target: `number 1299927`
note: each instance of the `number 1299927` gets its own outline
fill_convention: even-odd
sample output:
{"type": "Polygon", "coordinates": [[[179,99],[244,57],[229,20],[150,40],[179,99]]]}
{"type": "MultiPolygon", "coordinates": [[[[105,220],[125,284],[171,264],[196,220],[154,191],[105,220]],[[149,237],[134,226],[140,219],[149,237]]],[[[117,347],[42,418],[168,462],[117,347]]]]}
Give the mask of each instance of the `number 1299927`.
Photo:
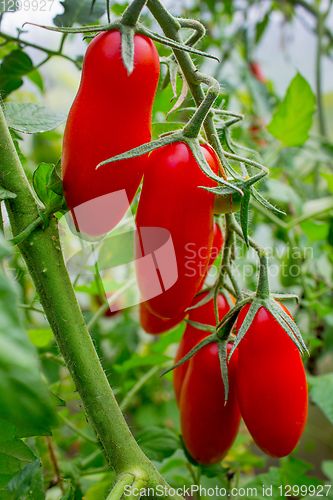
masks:
{"type": "Polygon", "coordinates": [[[54,0],[1,0],[0,3],[2,12],[9,12],[22,11],[20,10],[27,11],[51,11],[52,7],[54,3],[54,0]]]}
{"type": "Polygon", "coordinates": [[[327,484],[323,485],[300,485],[302,486],[296,485],[292,486],[288,485],[282,486],[282,485],[278,487],[279,492],[281,497],[282,496],[302,497],[304,496],[323,497],[327,497],[331,489],[332,485],[327,484]]]}

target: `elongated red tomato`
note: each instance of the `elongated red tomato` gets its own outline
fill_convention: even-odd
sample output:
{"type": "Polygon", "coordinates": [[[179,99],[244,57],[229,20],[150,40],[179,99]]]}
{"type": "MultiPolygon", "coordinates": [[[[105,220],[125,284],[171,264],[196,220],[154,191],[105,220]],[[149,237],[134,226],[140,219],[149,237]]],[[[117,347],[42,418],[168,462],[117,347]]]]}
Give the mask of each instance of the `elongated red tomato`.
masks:
{"type": "MultiPolygon", "coordinates": [[[[300,354],[296,346],[276,320],[265,308],[261,307],[256,314],[250,327],[238,346],[239,354],[239,360],[237,376],[237,393],[242,416],[247,427],[257,445],[268,455],[274,457],[282,457],[291,453],[297,444],[303,432],[306,423],[308,406],[307,387],[305,372],[300,354]]],[[[250,305],[245,305],[240,313],[237,322],[237,332],[245,317],[250,305]]]]}
{"type": "MultiPolygon", "coordinates": [[[[139,306],[140,314],[140,322],[141,326],[147,333],[154,334],[159,334],[169,330],[181,322],[185,317],[187,313],[184,312],[178,317],[168,320],[160,318],[153,314],[147,307],[143,301],[139,306]]],[[[201,289],[209,270],[213,263],[220,253],[223,245],[223,238],[221,230],[218,224],[214,223],[214,232],[212,249],[209,263],[205,274],[199,286],[199,290],[201,289]]]]}
{"type": "MultiPolygon", "coordinates": [[[[175,364],[181,359],[204,338],[208,336],[210,333],[196,328],[188,324],[187,325],[182,338],[179,344],[175,359],[175,364]]],[[[205,324],[216,325],[213,299],[212,299],[203,305],[190,311],[189,316],[189,320],[205,324]]],[[[179,405],[181,391],[184,379],[189,365],[189,360],[173,370],[173,386],[177,403],[179,405]]],[[[227,301],[221,293],[217,300],[219,316],[220,320],[229,312],[230,308],[227,301]]],[[[202,292],[195,297],[191,305],[191,306],[195,305],[207,296],[208,292],[202,292]]]]}
{"type": "Polygon", "coordinates": [[[157,51],[152,41],[143,35],[134,35],[134,71],[128,76],[121,57],[121,36],[119,31],[107,31],[96,36],[88,46],[84,59],[80,86],[68,116],[63,142],[62,171],[65,199],[78,229],[83,233],[93,236],[104,234],[109,231],[121,220],[134,196],[142,178],[147,160],[147,155],[117,163],[105,165],[96,170],[97,163],[151,140],[151,113],[159,76],[159,59],[157,51]]]}
{"type": "MultiPolygon", "coordinates": [[[[150,311],[159,317],[168,319],[180,316],[190,304],[198,288],[209,262],[213,238],[213,213],[214,195],[199,188],[199,186],[214,186],[216,183],[208,178],[201,170],[190,149],[185,143],[176,142],[153,151],[149,157],[136,219],[137,233],[135,249],[137,280],[142,297],[150,311]]],[[[218,164],[213,148],[205,145],[202,150],[213,171],[217,174],[218,164]]]]}
{"type": "MultiPolygon", "coordinates": [[[[203,347],[189,362],[189,366],[182,387],[180,401],[180,416],[183,441],[190,455],[198,462],[204,465],[211,465],[220,461],[226,455],[236,436],[239,428],[241,418],[236,391],[236,375],[238,360],[238,354],[236,350],[228,366],[229,389],[228,402],[224,405],[224,385],[222,379],[217,342],[203,347]]],[[[229,344],[227,350],[228,354],[233,344],[229,344]]]]}
{"type": "Polygon", "coordinates": [[[180,323],[185,317],[187,313],[183,312],[180,316],[172,319],[163,319],[155,315],[149,310],[144,302],[142,302],[139,307],[140,319],[140,324],[143,329],[148,333],[153,334],[159,334],[167,331],[171,329],[180,323]]]}

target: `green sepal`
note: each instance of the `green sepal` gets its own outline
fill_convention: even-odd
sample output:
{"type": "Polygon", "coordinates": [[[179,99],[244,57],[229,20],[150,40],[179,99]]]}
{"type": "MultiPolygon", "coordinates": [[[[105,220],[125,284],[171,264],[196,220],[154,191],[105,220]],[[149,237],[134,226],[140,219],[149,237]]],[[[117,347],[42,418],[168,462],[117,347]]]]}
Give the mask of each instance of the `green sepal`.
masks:
{"type": "Polygon", "coordinates": [[[12,199],[17,197],[18,196],[14,193],[10,191],[9,191],[1,186],[0,187],[0,200],[8,199],[12,199]]]}
{"type": "Polygon", "coordinates": [[[216,333],[220,340],[227,340],[229,337],[234,324],[237,319],[238,316],[240,311],[240,308],[234,308],[230,311],[233,313],[226,319],[225,320],[226,316],[223,320],[223,323],[218,329],[216,333]]]}
{"type": "Polygon", "coordinates": [[[37,24],[35,23],[27,22],[22,25],[23,28],[26,25],[31,25],[45,29],[50,31],[54,31],[67,34],[88,33],[96,33],[113,29],[119,29],[119,20],[117,22],[102,26],[101,25],[83,26],[78,28],[64,27],[55,27],[37,24]]]}
{"type": "Polygon", "coordinates": [[[213,187],[213,188],[202,186],[198,186],[199,188],[207,191],[217,195],[225,195],[234,194],[235,192],[234,185],[231,181],[230,184],[230,188],[228,185],[213,187]]]}
{"type": "Polygon", "coordinates": [[[193,48],[187,45],[177,42],[173,40],[160,35],[154,32],[142,25],[142,24],[138,23],[135,29],[136,33],[142,34],[148,37],[157,42],[175,49],[187,52],[196,55],[213,59],[219,62],[219,59],[215,56],[193,48]]]}
{"type": "Polygon", "coordinates": [[[161,85],[160,91],[164,90],[167,86],[169,82],[170,82],[172,90],[173,90],[173,96],[172,100],[177,98],[177,93],[176,84],[179,67],[177,63],[174,59],[172,55],[171,57],[161,57],[160,59],[160,63],[163,64],[167,65],[168,69],[167,73],[166,74],[161,85]]]}
{"type": "Polygon", "coordinates": [[[234,306],[224,317],[217,326],[217,334],[219,337],[219,332],[224,325],[228,322],[233,315],[249,302],[253,301],[255,294],[252,293],[252,294],[247,297],[241,301],[237,302],[234,306]]]}
{"type": "MultiPolygon", "coordinates": [[[[209,292],[204,298],[194,305],[190,307],[189,307],[185,310],[188,311],[195,309],[204,305],[210,301],[214,296],[214,293],[215,289],[213,288],[212,287],[209,291],[209,292]]],[[[200,292],[196,297],[197,297],[204,292],[200,292]]]]}
{"type": "Polygon", "coordinates": [[[179,132],[175,132],[154,141],[149,142],[118,155],[117,155],[99,163],[96,167],[96,169],[106,164],[111,163],[118,161],[132,158],[140,156],[171,143],[183,140],[183,135],[179,132]]]}
{"type": "Polygon", "coordinates": [[[164,372],[163,372],[161,376],[163,376],[173,370],[187,361],[193,356],[203,347],[211,343],[219,341],[218,340],[218,338],[215,333],[213,333],[199,342],[192,350],[188,352],[186,356],[185,356],[170,368],[164,372]]]}
{"type": "Polygon", "coordinates": [[[245,243],[248,248],[249,248],[248,234],[248,225],[249,209],[250,197],[251,199],[251,194],[250,190],[246,190],[242,199],[241,198],[240,217],[240,222],[245,243]]]}
{"type": "Polygon", "coordinates": [[[123,63],[127,71],[127,75],[130,76],[133,71],[134,67],[134,37],[135,31],[133,27],[122,25],[121,28],[121,52],[123,63]]]}
{"type": "Polygon", "coordinates": [[[238,332],[234,343],[229,355],[229,360],[237,347],[241,341],[251,325],[254,318],[256,314],[262,305],[263,305],[261,300],[255,299],[251,304],[251,305],[238,332]]]}
{"type": "Polygon", "coordinates": [[[295,294],[274,293],[273,293],[271,295],[274,299],[285,300],[296,300],[297,305],[299,302],[299,296],[295,294]]]}
{"type": "Polygon", "coordinates": [[[229,380],[228,376],[227,357],[227,348],[228,340],[219,340],[218,343],[218,352],[220,364],[222,380],[224,385],[225,399],[225,404],[227,403],[229,392],[229,380]]]}
{"type": "Polygon", "coordinates": [[[298,327],[294,321],[276,301],[270,298],[270,299],[265,300],[263,304],[266,308],[273,316],[295,344],[299,350],[301,354],[305,353],[309,355],[309,352],[305,343],[301,335],[301,333],[298,327]]]}
{"type": "Polygon", "coordinates": [[[223,179],[214,173],[206,160],[201,147],[200,146],[198,139],[189,138],[182,136],[182,140],[189,146],[201,170],[211,179],[215,181],[219,184],[226,186],[232,190],[232,192],[237,192],[243,195],[243,191],[236,186],[223,179]]]}
{"type": "Polygon", "coordinates": [[[188,320],[190,319],[185,319],[186,322],[193,327],[200,330],[212,333],[215,333],[216,329],[214,326],[205,324],[199,322],[188,320]]]}
{"type": "Polygon", "coordinates": [[[262,205],[269,210],[275,213],[285,215],[287,214],[283,211],[275,207],[259,193],[256,189],[252,188],[252,194],[255,199],[262,205]]]}

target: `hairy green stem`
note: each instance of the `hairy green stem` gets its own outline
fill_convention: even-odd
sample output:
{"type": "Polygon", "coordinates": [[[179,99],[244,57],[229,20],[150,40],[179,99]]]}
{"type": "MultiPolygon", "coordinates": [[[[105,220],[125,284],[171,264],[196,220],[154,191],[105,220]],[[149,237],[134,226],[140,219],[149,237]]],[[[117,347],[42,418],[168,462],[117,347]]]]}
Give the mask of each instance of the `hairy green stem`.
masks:
{"type": "Polygon", "coordinates": [[[124,12],[121,19],[122,24],[132,27],[134,27],[136,24],[140,16],[141,12],[143,8],[147,2],[147,0],[133,0],[133,1],[127,8],[124,12]]]}
{"type": "MultiPolygon", "coordinates": [[[[62,255],[56,221],[53,217],[48,228],[43,231],[39,226],[18,246],[33,280],[42,306],[52,329],[60,351],[70,372],[85,407],[88,416],[103,446],[110,464],[115,470],[118,477],[130,472],[139,480],[149,481],[151,485],[166,484],[161,476],[139,448],[128,427],[114,396],[99,360],[79,307],[62,255]]],[[[13,233],[18,234],[38,217],[38,207],[22,167],[9,132],[2,109],[0,109],[0,181],[4,188],[18,195],[15,199],[7,200],[6,205],[13,233]]]]}

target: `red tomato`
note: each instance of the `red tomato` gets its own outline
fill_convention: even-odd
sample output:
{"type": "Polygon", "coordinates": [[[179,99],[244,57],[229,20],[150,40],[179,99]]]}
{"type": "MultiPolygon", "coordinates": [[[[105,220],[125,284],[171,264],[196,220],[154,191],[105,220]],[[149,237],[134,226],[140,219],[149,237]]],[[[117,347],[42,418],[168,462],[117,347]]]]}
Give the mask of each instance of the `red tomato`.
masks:
{"type": "Polygon", "coordinates": [[[178,317],[171,319],[163,319],[158,317],[149,311],[149,310],[143,301],[139,306],[140,318],[140,325],[147,333],[152,334],[159,334],[167,331],[171,329],[181,322],[185,317],[187,313],[185,312],[178,317]]]}
{"type": "MultiPolygon", "coordinates": [[[[224,399],[224,385],[222,380],[217,342],[204,347],[189,361],[189,365],[182,388],[180,402],[180,413],[182,437],[187,450],[196,461],[204,465],[211,465],[221,461],[227,453],[236,437],[239,428],[241,417],[236,392],[237,348],[228,366],[229,390],[228,400],[226,406],[224,399]]],[[[231,350],[232,344],[228,344],[227,353],[231,350]]]]}
{"type": "MultiPolygon", "coordinates": [[[[195,328],[188,323],[180,343],[178,349],[175,359],[175,364],[181,359],[204,338],[208,336],[210,333],[195,328]]],[[[216,325],[213,298],[209,302],[189,312],[189,320],[205,324],[216,325]]],[[[173,370],[173,384],[176,400],[179,405],[181,391],[184,379],[190,362],[188,361],[173,370]]],[[[230,308],[224,296],[220,294],[218,297],[218,306],[219,318],[220,320],[229,312],[230,308]]],[[[191,305],[192,306],[200,302],[203,298],[207,296],[208,292],[203,292],[195,297],[191,305]]]]}
{"type": "MultiPolygon", "coordinates": [[[[141,326],[147,333],[154,334],[159,334],[168,331],[182,321],[188,313],[184,312],[178,317],[168,320],[160,318],[153,314],[147,307],[143,301],[139,306],[140,312],[140,322],[141,326]]],[[[209,270],[213,263],[220,253],[223,245],[223,238],[221,230],[218,224],[214,223],[214,232],[212,249],[209,263],[205,274],[199,286],[199,290],[201,289],[209,270]]]]}
{"type": "Polygon", "coordinates": [[[80,86],[68,116],[63,142],[62,173],[65,198],[78,230],[91,236],[101,235],[111,230],[122,218],[133,199],[142,178],[147,160],[147,155],[117,163],[105,165],[96,170],[97,163],[149,141],[151,137],[151,113],[159,76],[159,59],[157,51],[152,41],[143,35],[135,35],[134,70],[129,77],[121,59],[121,36],[119,31],[108,31],[99,34],[89,44],[84,59],[80,86]]]}
{"type": "MultiPolygon", "coordinates": [[[[250,327],[238,346],[239,354],[239,360],[237,376],[237,393],[242,416],[247,427],[257,445],[268,455],[274,457],[282,457],[291,453],[297,444],[303,432],[306,423],[308,406],[307,385],[304,368],[300,354],[296,346],[276,320],[265,308],[261,307],[257,313],[250,327]]],[[[240,312],[237,323],[238,332],[250,306],[246,304],[240,312]]]]}
{"type": "MultiPolygon", "coordinates": [[[[176,142],[153,151],[149,157],[136,219],[137,233],[135,244],[135,260],[138,284],[142,297],[150,311],[159,317],[168,319],[180,316],[190,304],[200,284],[209,262],[213,238],[213,214],[214,194],[200,189],[199,186],[216,186],[215,182],[208,178],[200,169],[190,149],[185,143],[176,142]]],[[[213,171],[218,173],[218,161],[214,151],[210,146],[204,145],[202,150],[213,171]]]]}

